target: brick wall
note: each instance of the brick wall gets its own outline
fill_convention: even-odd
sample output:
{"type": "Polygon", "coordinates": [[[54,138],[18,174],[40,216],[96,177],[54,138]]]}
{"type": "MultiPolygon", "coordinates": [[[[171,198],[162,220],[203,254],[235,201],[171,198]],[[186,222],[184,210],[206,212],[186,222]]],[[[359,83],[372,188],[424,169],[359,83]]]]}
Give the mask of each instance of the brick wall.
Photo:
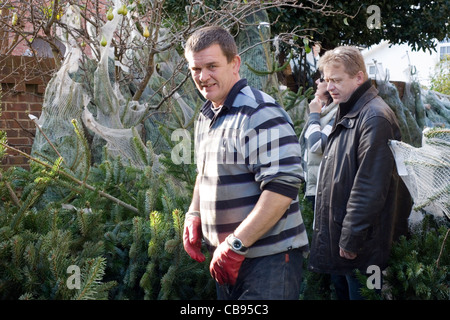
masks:
{"type": "MultiPolygon", "coordinates": [[[[27,65],[27,70],[33,58],[17,57],[12,57],[8,60],[2,60],[2,65],[0,68],[0,81],[3,93],[1,100],[0,130],[6,131],[8,143],[9,145],[26,153],[30,154],[36,129],[35,124],[29,117],[30,114],[39,118],[41,113],[45,88],[50,76],[43,76],[37,73],[35,77],[31,77],[25,70],[21,70],[20,65],[27,65]]],[[[25,168],[29,167],[27,158],[13,151],[8,151],[6,156],[1,160],[0,167],[5,169],[11,166],[16,166],[25,168]]]]}

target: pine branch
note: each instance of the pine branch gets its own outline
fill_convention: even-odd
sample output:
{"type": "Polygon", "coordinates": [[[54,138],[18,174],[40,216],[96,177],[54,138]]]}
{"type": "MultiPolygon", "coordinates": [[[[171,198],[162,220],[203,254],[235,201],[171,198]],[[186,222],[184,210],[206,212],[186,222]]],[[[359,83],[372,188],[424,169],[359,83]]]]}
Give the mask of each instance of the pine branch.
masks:
{"type": "Polygon", "coordinates": [[[100,257],[87,262],[90,266],[88,270],[88,274],[84,280],[83,286],[80,290],[79,294],[75,298],[75,300],[90,300],[95,299],[95,295],[98,293],[97,288],[101,283],[101,281],[105,273],[106,261],[104,257],[100,257]]]}
{"type": "MultiPolygon", "coordinates": [[[[99,190],[92,186],[82,181],[62,170],[58,168],[57,173],[86,188],[92,191],[98,191],[99,195],[110,200],[123,207],[135,213],[139,213],[138,209],[107,193],[103,191],[99,190]]],[[[47,168],[53,168],[49,164],[42,161],[36,158],[31,156],[24,152],[8,145],[3,143],[0,143],[3,147],[19,153],[29,159],[47,168]]]]}
{"type": "Polygon", "coordinates": [[[450,228],[449,228],[446,233],[443,240],[440,251],[438,258],[436,262],[436,268],[439,268],[439,264],[444,248],[446,240],[450,232],[450,228]]]}
{"type": "MultiPolygon", "coordinates": [[[[5,185],[12,200],[16,206],[20,207],[21,205],[20,201],[8,182],[8,181],[5,180],[3,181],[5,185]]],[[[0,180],[3,180],[3,177],[1,171],[0,174],[0,180]]]]}

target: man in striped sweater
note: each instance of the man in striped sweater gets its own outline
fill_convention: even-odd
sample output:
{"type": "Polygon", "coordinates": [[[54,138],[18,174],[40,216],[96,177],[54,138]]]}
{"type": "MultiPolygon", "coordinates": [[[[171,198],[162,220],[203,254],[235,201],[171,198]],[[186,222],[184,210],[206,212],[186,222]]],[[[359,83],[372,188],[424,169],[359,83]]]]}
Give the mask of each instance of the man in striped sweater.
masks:
{"type": "Polygon", "coordinates": [[[201,110],[195,129],[195,145],[197,169],[197,177],[191,204],[186,215],[183,241],[186,252],[198,262],[203,262],[205,257],[201,250],[203,240],[212,255],[210,271],[217,284],[218,299],[299,299],[302,270],[302,256],[308,249],[308,241],[299,206],[298,190],[303,179],[301,165],[301,151],[290,117],[269,95],[248,86],[246,80],[240,78],[239,71],[241,60],[233,37],[221,27],[206,27],[195,32],[186,42],[185,55],[195,84],[206,100],[201,110]]]}

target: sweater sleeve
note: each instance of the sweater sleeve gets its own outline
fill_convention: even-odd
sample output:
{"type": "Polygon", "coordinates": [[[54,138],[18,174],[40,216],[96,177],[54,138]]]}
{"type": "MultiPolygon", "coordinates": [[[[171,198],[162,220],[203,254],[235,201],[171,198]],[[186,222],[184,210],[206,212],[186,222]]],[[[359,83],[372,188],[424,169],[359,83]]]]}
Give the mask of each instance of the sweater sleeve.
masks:
{"type": "Polygon", "coordinates": [[[290,197],[294,199],[297,196],[299,188],[303,180],[303,171],[301,165],[301,151],[299,142],[294,130],[290,116],[277,104],[266,103],[258,107],[251,117],[245,130],[246,142],[245,146],[248,157],[246,161],[250,171],[255,174],[255,180],[260,183],[261,190],[270,190],[290,197]]]}
{"type": "Polygon", "coordinates": [[[320,120],[320,113],[311,113],[308,120],[307,124],[307,128],[305,133],[306,145],[309,151],[313,153],[322,154],[327,142],[328,138],[333,126],[334,122],[334,117],[321,129],[320,120]]]}

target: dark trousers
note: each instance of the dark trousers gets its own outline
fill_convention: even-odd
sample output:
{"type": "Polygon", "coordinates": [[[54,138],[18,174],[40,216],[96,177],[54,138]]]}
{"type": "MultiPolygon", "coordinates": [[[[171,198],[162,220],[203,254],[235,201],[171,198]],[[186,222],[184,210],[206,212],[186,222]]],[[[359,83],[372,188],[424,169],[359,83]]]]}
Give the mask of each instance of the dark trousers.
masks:
{"type": "MultiPolygon", "coordinates": [[[[346,275],[339,275],[331,274],[331,280],[334,286],[336,291],[336,295],[338,300],[365,300],[365,296],[362,296],[361,290],[365,284],[361,283],[354,272],[346,275]]],[[[381,295],[381,289],[375,289],[375,292],[379,295],[381,295]]],[[[382,286],[382,276],[380,280],[382,286]]]]}
{"type": "Polygon", "coordinates": [[[334,286],[336,291],[336,295],[338,300],[364,300],[363,296],[362,296],[360,291],[362,287],[362,285],[354,273],[346,275],[337,275],[331,274],[331,280],[334,286]]]}
{"type": "Polygon", "coordinates": [[[295,249],[277,254],[255,258],[246,258],[242,264],[235,286],[225,285],[220,285],[216,284],[218,300],[299,300],[303,266],[303,252],[299,249],[295,249]]]}

